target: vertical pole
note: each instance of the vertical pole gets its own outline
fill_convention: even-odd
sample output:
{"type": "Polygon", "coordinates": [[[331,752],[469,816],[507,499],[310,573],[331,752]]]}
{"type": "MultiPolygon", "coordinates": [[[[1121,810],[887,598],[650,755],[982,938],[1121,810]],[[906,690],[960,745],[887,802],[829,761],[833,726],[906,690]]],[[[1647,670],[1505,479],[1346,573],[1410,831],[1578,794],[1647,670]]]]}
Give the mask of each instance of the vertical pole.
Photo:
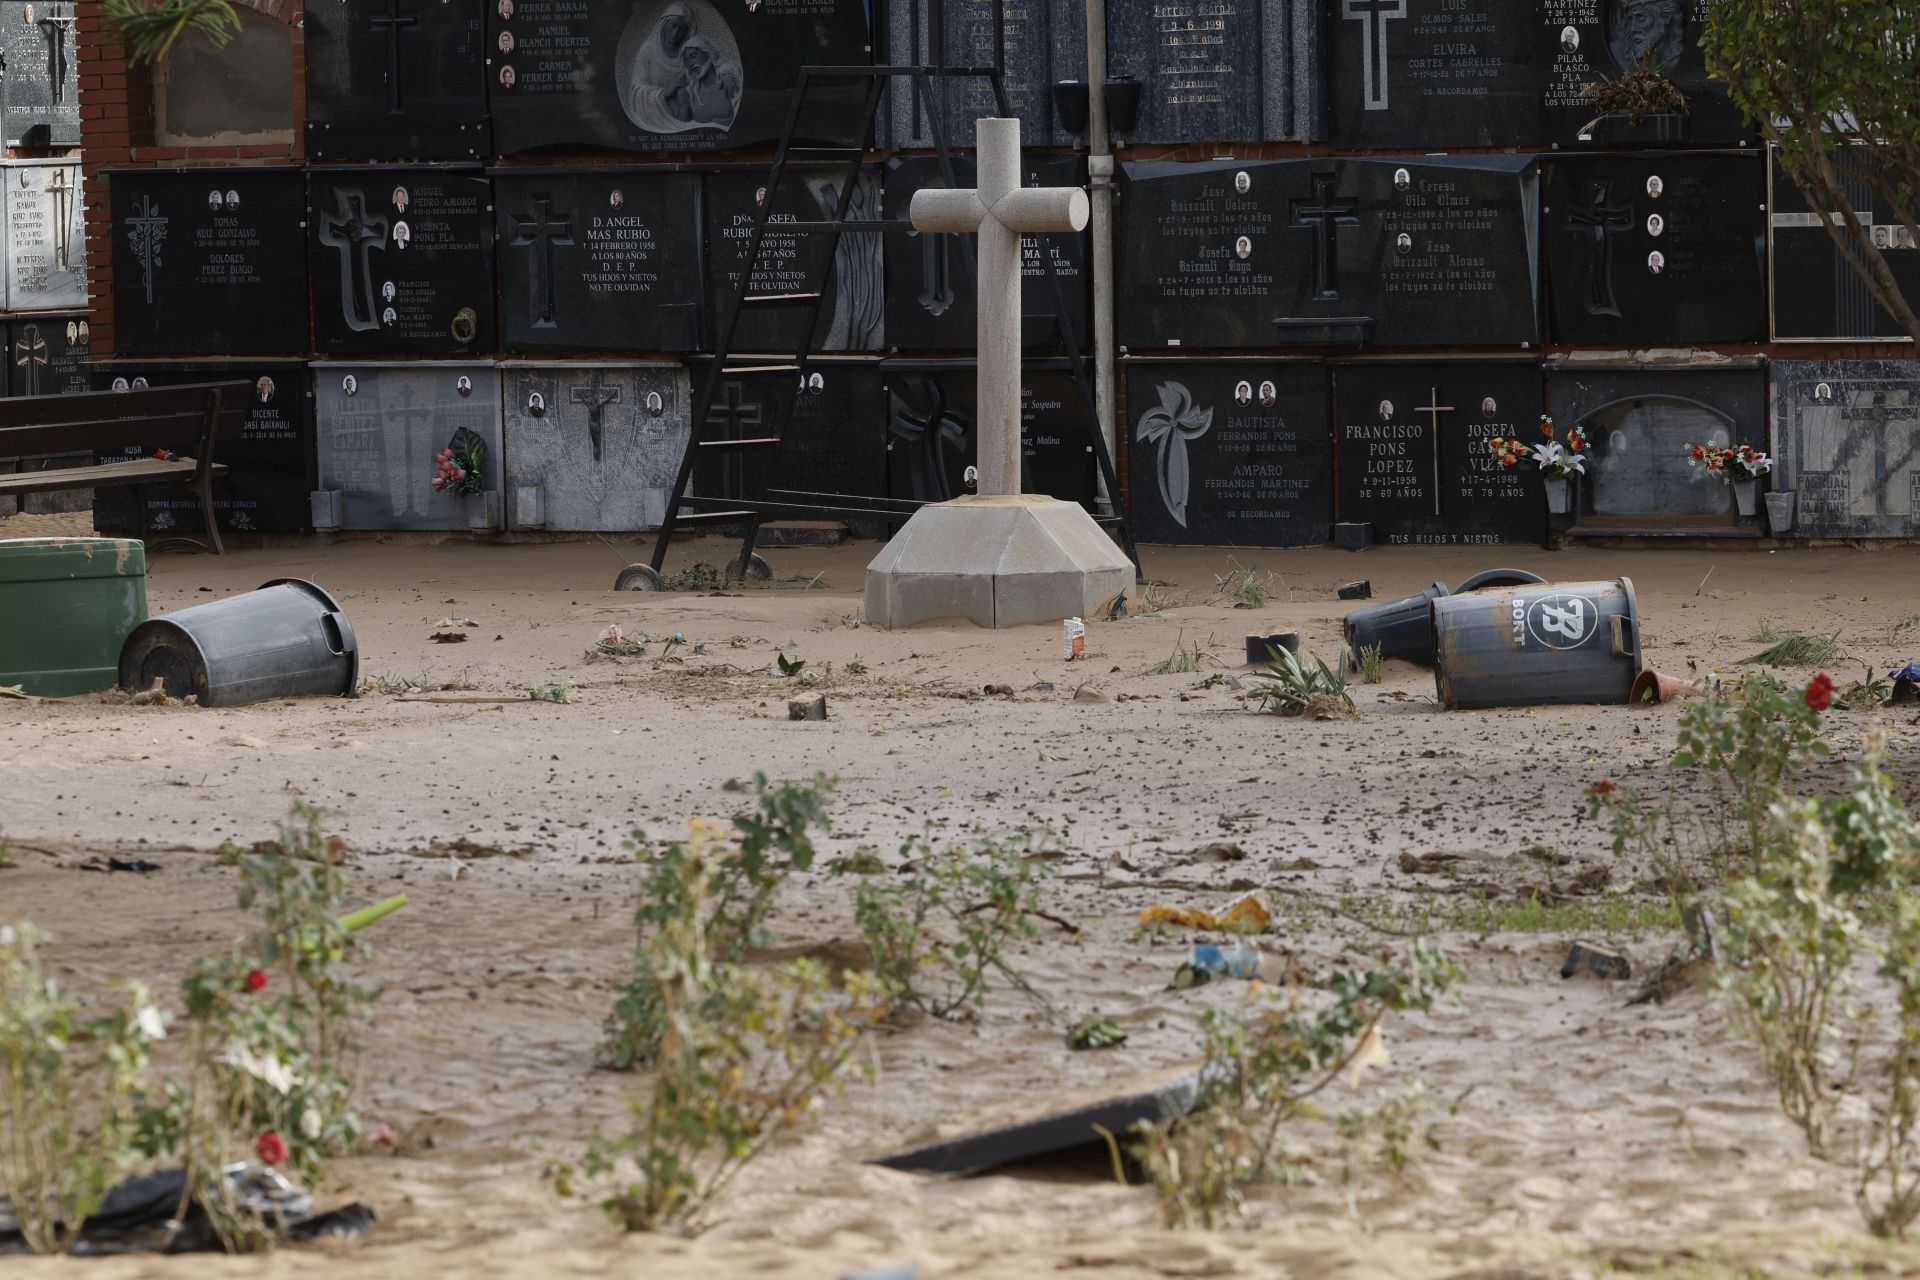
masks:
{"type": "MultiPolygon", "coordinates": [[[[1104,99],[1104,86],[1107,70],[1105,15],[1105,0],[1086,0],[1089,171],[1091,203],[1090,234],[1092,257],[1092,333],[1096,412],[1109,457],[1117,458],[1115,420],[1116,389],[1113,294],[1112,180],[1114,171],[1104,99]]],[[[1119,495],[1107,492],[1105,477],[1100,476],[1096,498],[1111,514],[1119,511],[1119,495]]]]}
{"type": "Polygon", "coordinates": [[[1016,118],[987,118],[977,121],[977,193],[984,212],[978,232],[977,337],[977,419],[979,482],[977,492],[984,496],[1018,495],[1021,491],[1022,424],[1020,399],[1022,290],[1021,233],[1001,223],[992,212],[999,199],[1020,187],[1020,121],[1016,118]]]}

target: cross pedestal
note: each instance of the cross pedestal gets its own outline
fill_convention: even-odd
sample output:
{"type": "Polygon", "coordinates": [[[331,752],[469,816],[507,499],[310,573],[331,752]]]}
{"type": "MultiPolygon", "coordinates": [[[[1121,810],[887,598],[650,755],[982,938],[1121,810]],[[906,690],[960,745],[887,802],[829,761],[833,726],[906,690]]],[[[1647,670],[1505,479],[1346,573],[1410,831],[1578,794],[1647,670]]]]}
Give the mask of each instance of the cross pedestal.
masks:
{"type": "Polygon", "coordinates": [[[983,626],[1000,627],[1088,614],[1133,581],[1133,566],[1080,505],[1021,492],[1022,428],[1021,384],[1022,233],[1080,231],[1088,219],[1088,198],[1080,188],[1022,188],[1018,119],[989,118],[977,122],[977,186],[972,189],[927,189],[914,194],[909,217],[918,232],[977,235],[976,433],[979,475],[978,495],[921,507],[867,568],[866,609],[868,621],[890,627],[961,616],[983,626]]]}

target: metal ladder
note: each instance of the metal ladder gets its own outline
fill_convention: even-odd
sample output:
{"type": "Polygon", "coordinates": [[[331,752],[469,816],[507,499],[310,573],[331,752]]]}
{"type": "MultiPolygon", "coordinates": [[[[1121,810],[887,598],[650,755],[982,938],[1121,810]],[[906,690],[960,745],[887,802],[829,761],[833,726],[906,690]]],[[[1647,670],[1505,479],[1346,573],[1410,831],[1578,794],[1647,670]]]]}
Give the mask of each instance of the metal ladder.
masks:
{"type": "MultiPolygon", "coordinates": [[[[910,229],[908,219],[848,219],[847,214],[867,153],[859,143],[872,136],[885,88],[894,76],[910,76],[914,103],[927,114],[943,181],[948,188],[958,187],[942,107],[933,90],[935,79],[985,79],[991,84],[998,113],[1011,115],[999,69],[990,67],[825,65],[801,67],[734,294],[727,308],[694,408],[688,440],[650,561],[626,566],[615,580],[616,590],[663,590],[663,566],[674,533],[693,524],[745,525],[741,551],[728,567],[729,577],[769,579],[772,570],[754,551],[761,524],[768,519],[857,519],[897,528],[925,503],[911,500],[769,488],[758,498],[727,498],[686,492],[702,456],[765,450],[777,455],[806,387],[825,310],[825,284],[843,233],[910,229]],[[790,172],[844,171],[830,219],[782,223],[783,230],[799,230],[813,240],[809,276],[822,287],[806,292],[752,294],[763,239],[783,180],[790,172]],[[766,436],[710,438],[710,415],[724,380],[746,377],[795,379],[795,388],[766,436]],[[854,145],[796,145],[795,139],[809,92],[822,82],[867,82],[860,127],[854,145]],[[733,341],[742,313],[749,308],[798,305],[808,308],[800,345],[792,359],[731,364],[733,341]]],[[[1073,328],[1051,252],[1040,255],[1054,295],[1064,347],[1082,397],[1091,441],[1108,493],[1119,510],[1117,474],[1098,423],[1092,383],[1073,328]]],[[[1114,533],[1139,574],[1139,558],[1125,520],[1117,515],[1094,517],[1114,533]]],[[[967,271],[975,271],[973,237],[959,236],[967,271]]]]}

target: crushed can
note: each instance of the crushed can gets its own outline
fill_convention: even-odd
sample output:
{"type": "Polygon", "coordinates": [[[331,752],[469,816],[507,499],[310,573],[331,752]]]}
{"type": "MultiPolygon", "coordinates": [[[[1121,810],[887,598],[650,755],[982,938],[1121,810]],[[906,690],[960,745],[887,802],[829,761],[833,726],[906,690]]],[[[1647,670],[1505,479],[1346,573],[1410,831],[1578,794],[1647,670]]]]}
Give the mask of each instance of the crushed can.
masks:
{"type": "Polygon", "coordinates": [[[1085,637],[1086,631],[1083,619],[1076,616],[1063,620],[1062,642],[1063,646],[1063,660],[1069,661],[1085,655],[1085,637]]]}

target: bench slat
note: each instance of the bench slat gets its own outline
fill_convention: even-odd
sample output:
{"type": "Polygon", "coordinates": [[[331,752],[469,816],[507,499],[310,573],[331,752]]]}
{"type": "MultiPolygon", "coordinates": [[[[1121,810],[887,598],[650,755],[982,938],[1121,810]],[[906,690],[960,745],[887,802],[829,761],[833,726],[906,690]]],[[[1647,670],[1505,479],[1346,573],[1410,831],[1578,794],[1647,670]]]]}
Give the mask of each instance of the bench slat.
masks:
{"type": "MultiPolygon", "coordinates": [[[[0,493],[31,493],[80,488],[120,487],[148,483],[162,483],[170,480],[186,483],[195,479],[198,467],[192,459],[163,461],[147,459],[92,466],[64,468],[6,474],[0,474],[0,493]]],[[[211,475],[224,475],[229,468],[217,462],[210,467],[211,475]]]]}

